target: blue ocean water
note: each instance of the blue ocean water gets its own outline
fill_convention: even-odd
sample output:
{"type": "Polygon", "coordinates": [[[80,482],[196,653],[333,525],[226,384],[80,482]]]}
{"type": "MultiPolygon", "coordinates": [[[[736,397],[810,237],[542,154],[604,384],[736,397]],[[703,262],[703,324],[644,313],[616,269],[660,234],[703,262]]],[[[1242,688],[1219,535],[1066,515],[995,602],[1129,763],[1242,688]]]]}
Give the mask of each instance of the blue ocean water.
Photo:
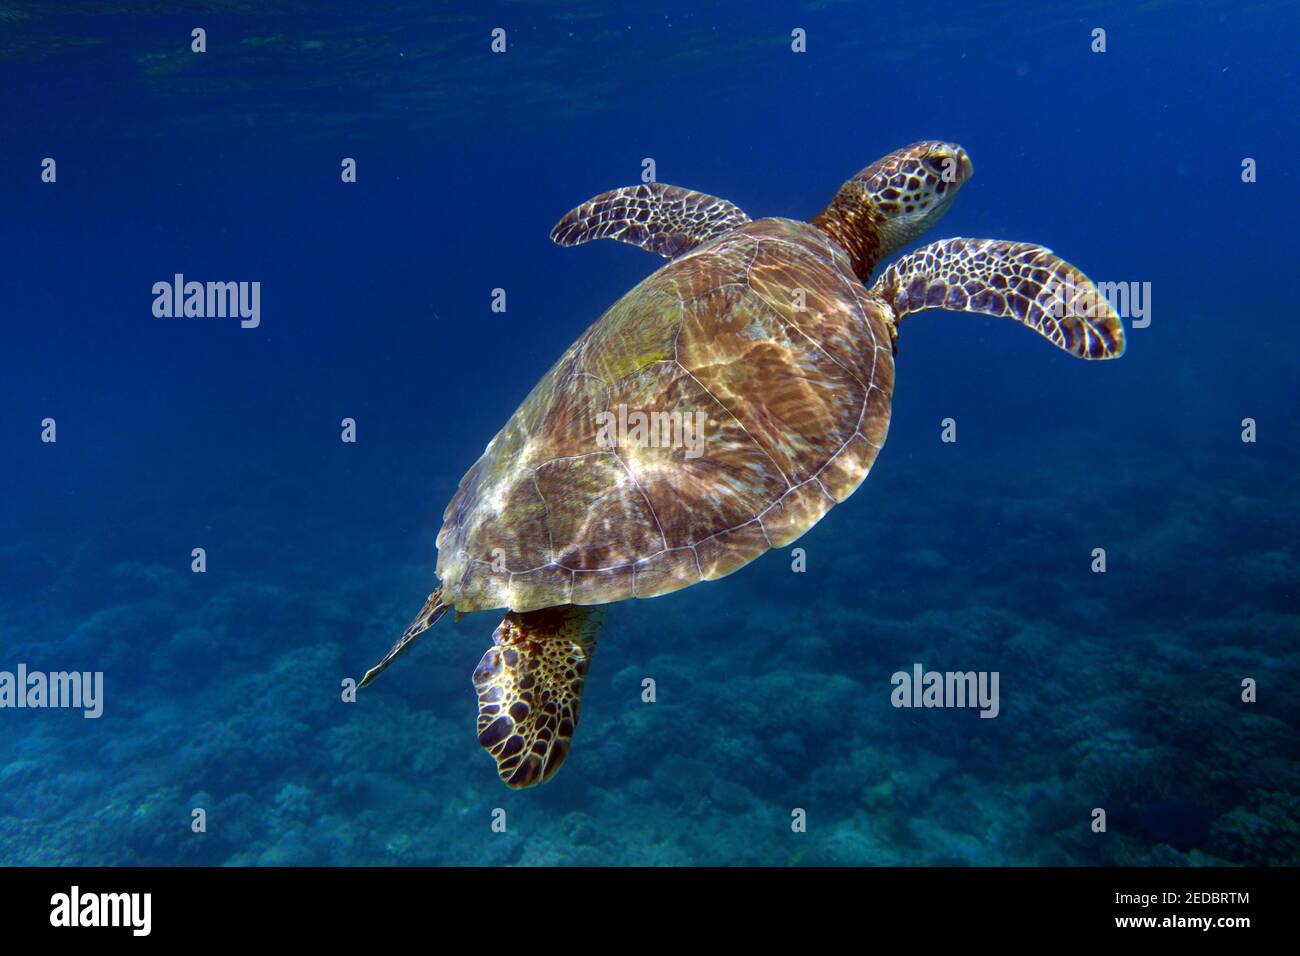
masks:
{"type": "Polygon", "coordinates": [[[1276,4],[909,3],[701,4],[191,4],[183,15],[154,4],[0,3],[0,260],[5,278],[0,357],[0,670],[103,672],[103,711],[0,708],[0,862],[7,864],[1300,864],[1300,632],[1294,248],[1298,12],[1276,4]],[[490,612],[445,619],[353,703],[340,688],[383,655],[432,588],[440,515],[464,471],[567,344],[662,260],[624,244],[556,248],[547,231],[566,210],[599,191],[638,181],[649,157],[660,180],[723,196],[756,216],[812,217],[846,178],[885,152],[926,137],[962,143],[977,171],[930,239],[979,236],[1043,242],[1097,279],[1146,288],[1147,318],[1118,362],[1081,363],[1007,320],[930,311],[902,324],[890,439],[863,486],[800,540],[806,571],[782,548],[721,581],[611,608],[569,762],[542,788],[508,791],[475,740],[472,672],[499,618],[490,612]],[[1000,674],[1000,714],[891,706],[891,675],[914,667],[1000,674]],[[260,283],[260,321],[155,318],[152,285],[175,276],[260,283]],[[342,419],[356,421],[357,442],[340,441],[342,419]],[[357,182],[341,182],[343,159],[356,159],[357,182]]]}

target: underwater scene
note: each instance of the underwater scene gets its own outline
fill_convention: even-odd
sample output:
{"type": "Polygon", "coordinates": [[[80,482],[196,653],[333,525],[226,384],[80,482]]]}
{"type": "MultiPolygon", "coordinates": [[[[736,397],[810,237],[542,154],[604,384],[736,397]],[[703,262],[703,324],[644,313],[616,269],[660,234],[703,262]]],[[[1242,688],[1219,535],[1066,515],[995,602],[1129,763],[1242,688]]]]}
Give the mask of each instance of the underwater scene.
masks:
{"type": "Polygon", "coordinates": [[[0,3],[0,835],[2,865],[1211,866],[1300,864],[1300,498],[1295,236],[1299,9],[1279,3],[598,2],[0,3]],[[400,658],[361,689],[356,685],[404,637],[400,658]]]}

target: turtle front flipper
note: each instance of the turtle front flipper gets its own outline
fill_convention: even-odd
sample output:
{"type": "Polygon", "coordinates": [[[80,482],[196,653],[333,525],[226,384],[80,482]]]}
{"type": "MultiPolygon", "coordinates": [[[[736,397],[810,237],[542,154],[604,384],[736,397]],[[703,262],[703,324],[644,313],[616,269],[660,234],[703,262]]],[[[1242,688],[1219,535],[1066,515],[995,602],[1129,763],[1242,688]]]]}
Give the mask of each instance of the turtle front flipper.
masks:
{"type": "Polygon", "coordinates": [[[478,741],[496,761],[500,778],[512,788],[526,788],[548,780],[565,760],[578,721],[580,702],[588,667],[598,640],[605,610],[604,606],[563,605],[524,613],[508,612],[493,634],[494,646],[486,652],[471,676],[479,698],[478,741]]]}
{"type": "Polygon", "coordinates": [[[1082,359],[1116,359],[1125,351],[1125,336],[1121,320],[1100,290],[1079,270],[1040,245],[999,240],[954,238],[929,244],[889,265],[870,291],[890,305],[897,321],[907,314],[928,309],[975,312],[1014,319],[1031,328],[1062,349],[1082,359]]]}
{"type": "Polygon", "coordinates": [[[670,259],[682,254],[708,240],[725,234],[750,221],[749,216],[733,204],[717,197],[657,182],[652,182],[609,191],[596,196],[567,213],[550,232],[552,240],[562,246],[571,246],[602,238],[610,238],[636,245],[670,259]]]}
{"type": "Polygon", "coordinates": [[[378,663],[368,670],[357,686],[359,690],[368,685],[376,676],[390,665],[394,660],[408,649],[413,641],[436,623],[450,606],[443,602],[441,587],[429,595],[421,610],[386,655],[378,663]]]}

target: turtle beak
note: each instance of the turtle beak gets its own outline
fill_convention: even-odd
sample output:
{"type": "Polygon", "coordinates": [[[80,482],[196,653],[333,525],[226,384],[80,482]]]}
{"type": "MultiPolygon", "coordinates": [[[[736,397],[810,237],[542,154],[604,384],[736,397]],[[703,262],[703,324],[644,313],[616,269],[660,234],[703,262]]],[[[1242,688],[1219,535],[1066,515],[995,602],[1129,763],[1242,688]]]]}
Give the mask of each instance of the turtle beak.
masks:
{"type": "Polygon", "coordinates": [[[968,179],[973,175],[973,165],[966,151],[958,146],[956,152],[961,171],[961,178],[963,182],[968,179]]]}

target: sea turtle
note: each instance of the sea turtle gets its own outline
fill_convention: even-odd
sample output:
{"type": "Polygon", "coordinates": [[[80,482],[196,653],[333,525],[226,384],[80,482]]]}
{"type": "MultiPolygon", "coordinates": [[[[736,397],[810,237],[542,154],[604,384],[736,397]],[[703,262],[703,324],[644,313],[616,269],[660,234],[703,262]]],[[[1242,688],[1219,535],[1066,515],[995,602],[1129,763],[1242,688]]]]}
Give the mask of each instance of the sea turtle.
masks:
{"type": "Polygon", "coordinates": [[[565,759],[576,726],[583,685],[608,603],[660,595],[732,573],[768,550],[792,543],[861,484],[887,436],[897,325],[907,314],[933,308],[1011,317],[1080,359],[1106,359],[1122,355],[1125,336],[1119,318],[1085,275],[1041,245],[956,237],[926,245],[892,263],[871,283],[877,264],[938,221],[973,170],[966,152],[955,144],[926,140],[888,154],[844,183],[824,210],[807,223],[783,218],[751,219],[730,201],[654,181],[603,193],[567,213],[550,233],[564,247],[608,237],[643,247],[672,260],[628,292],[585,331],[540,381],[460,482],[438,536],[437,588],[388,654],[361,679],[363,687],[447,611],[507,610],[472,677],[478,698],[478,738],[509,787],[528,787],[549,779],[565,759]]]}

